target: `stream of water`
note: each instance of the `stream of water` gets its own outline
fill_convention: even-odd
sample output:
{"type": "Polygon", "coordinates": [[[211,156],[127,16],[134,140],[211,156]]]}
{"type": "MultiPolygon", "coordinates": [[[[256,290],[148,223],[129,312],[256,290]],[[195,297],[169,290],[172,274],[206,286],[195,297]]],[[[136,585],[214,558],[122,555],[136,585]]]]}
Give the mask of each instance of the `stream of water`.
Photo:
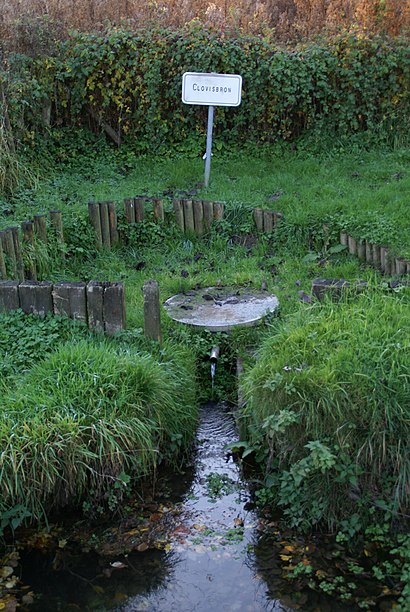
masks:
{"type": "MultiPolygon", "coordinates": [[[[72,555],[63,567],[55,568],[55,560],[43,555],[28,556],[23,562],[23,581],[40,596],[30,608],[33,612],[82,611],[92,610],[126,612],[221,612],[252,612],[294,609],[279,600],[273,581],[269,585],[269,575],[275,579],[275,561],[271,545],[260,546],[261,533],[257,529],[258,519],[251,503],[249,491],[231,454],[226,449],[226,445],[237,439],[233,417],[224,405],[210,402],[202,406],[195,450],[191,462],[183,475],[174,475],[169,482],[171,493],[170,505],[178,508],[177,518],[169,521],[167,543],[163,550],[150,549],[137,551],[109,560],[93,553],[72,555]]],[[[335,610],[346,609],[315,601],[307,607],[298,605],[297,609],[335,610]]],[[[162,507],[163,516],[169,510],[162,507]]]]}

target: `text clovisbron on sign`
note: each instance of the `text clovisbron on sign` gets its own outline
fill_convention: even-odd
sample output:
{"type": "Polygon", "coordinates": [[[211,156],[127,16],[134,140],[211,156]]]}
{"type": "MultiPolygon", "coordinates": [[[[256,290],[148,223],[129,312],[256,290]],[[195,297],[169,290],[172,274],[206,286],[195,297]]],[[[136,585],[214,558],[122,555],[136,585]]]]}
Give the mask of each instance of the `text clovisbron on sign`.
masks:
{"type": "Polygon", "coordinates": [[[239,106],[241,102],[242,78],[240,75],[226,74],[185,72],[183,75],[182,90],[182,101],[186,104],[191,104],[215,106],[239,106]]]}

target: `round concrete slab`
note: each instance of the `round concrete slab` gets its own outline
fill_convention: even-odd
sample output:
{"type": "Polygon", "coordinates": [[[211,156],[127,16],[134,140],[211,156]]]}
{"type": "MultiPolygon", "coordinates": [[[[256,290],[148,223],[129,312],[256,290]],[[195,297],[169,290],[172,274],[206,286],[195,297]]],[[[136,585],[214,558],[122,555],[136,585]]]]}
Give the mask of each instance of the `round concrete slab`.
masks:
{"type": "Polygon", "coordinates": [[[256,325],[266,315],[275,311],[279,304],[278,299],[274,296],[263,291],[250,288],[226,287],[211,287],[203,289],[188,291],[183,294],[176,295],[168,299],[164,304],[167,313],[173,320],[186,324],[195,326],[215,332],[220,331],[228,331],[240,326],[244,327],[256,325]]]}

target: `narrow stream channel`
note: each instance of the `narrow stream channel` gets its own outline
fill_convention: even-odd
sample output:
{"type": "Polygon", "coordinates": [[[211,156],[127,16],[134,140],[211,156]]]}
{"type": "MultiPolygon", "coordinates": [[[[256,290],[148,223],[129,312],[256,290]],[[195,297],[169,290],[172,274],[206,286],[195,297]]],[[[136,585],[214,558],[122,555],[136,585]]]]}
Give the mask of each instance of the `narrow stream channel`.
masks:
{"type": "Polygon", "coordinates": [[[249,493],[240,475],[239,469],[226,449],[226,445],[234,440],[236,435],[233,418],[222,405],[209,403],[202,407],[200,424],[197,435],[196,471],[193,482],[185,498],[181,515],[181,536],[178,542],[174,543],[170,552],[169,572],[160,587],[146,594],[132,598],[121,608],[122,612],[171,610],[207,612],[221,610],[247,612],[262,610],[284,610],[280,603],[267,597],[265,584],[256,575],[252,560],[251,549],[257,519],[253,512],[246,509],[249,504],[249,493]]]}
{"type": "MultiPolygon", "coordinates": [[[[39,596],[30,608],[32,612],[82,611],[153,612],[251,612],[295,609],[279,602],[274,584],[276,556],[270,545],[261,545],[261,533],[257,530],[258,518],[250,502],[250,493],[237,465],[225,446],[237,439],[233,416],[225,405],[210,402],[202,406],[195,450],[184,474],[172,476],[168,483],[170,491],[169,504],[173,508],[164,524],[164,550],[158,550],[148,547],[109,559],[90,553],[79,552],[67,556],[61,567],[56,567],[55,559],[37,553],[22,559],[22,580],[39,596]]],[[[330,605],[322,597],[306,606],[297,605],[297,609],[326,611],[354,609],[330,605]]],[[[169,511],[162,506],[163,517],[169,511]]]]}

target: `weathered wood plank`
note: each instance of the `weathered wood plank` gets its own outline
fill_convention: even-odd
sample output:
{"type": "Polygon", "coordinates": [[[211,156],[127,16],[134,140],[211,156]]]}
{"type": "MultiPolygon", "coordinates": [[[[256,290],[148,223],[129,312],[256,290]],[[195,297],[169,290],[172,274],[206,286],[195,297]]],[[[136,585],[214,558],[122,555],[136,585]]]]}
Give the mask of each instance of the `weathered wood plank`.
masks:
{"type": "Polygon", "coordinates": [[[18,281],[12,280],[4,280],[0,282],[0,313],[6,313],[10,311],[17,310],[20,308],[19,294],[18,289],[19,284],[18,281]]]}
{"type": "Polygon", "coordinates": [[[47,281],[37,281],[27,280],[20,283],[18,291],[19,291],[20,307],[27,314],[34,314],[43,318],[46,314],[53,312],[52,290],[53,286],[51,282],[47,281]]]}
{"type": "Polygon", "coordinates": [[[97,281],[90,281],[87,285],[86,293],[87,297],[87,302],[88,322],[89,328],[100,333],[104,331],[104,312],[103,308],[104,294],[104,283],[97,281]]]}
{"type": "Polygon", "coordinates": [[[253,218],[256,228],[257,232],[263,232],[263,222],[264,216],[263,209],[259,208],[254,208],[252,214],[253,214],[253,218]]]}
{"type": "Polygon", "coordinates": [[[193,204],[194,223],[195,231],[197,235],[202,235],[204,232],[204,217],[203,206],[202,201],[194,201],[193,204]]]}
{"type": "Polygon", "coordinates": [[[177,224],[184,233],[185,228],[184,223],[184,217],[183,204],[181,200],[179,199],[174,199],[173,202],[173,207],[175,215],[175,219],[177,224]]]}
{"type": "Polygon", "coordinates": [[[147,338],[161,342],[162,338],[161,327],[160,304],[159,291],[159,286],[157,281],[153,280],[144,281],[143,289],[144,303],[144,333],[147,338]]]}
{"type": "Polygon", "coordinates": [[[123,282],[111,282],[106,284],[104,291],[103,302],[104,328],[107,335],[113,335],[125,328],[125,290],[123,282]]]}
{"type": "Polygon", "coordinates": [[[195,229],[194,219],[193,206],[192,200],[184,199],[183,201],[184,219],[185,233],[194,233],[195,229]]]}

